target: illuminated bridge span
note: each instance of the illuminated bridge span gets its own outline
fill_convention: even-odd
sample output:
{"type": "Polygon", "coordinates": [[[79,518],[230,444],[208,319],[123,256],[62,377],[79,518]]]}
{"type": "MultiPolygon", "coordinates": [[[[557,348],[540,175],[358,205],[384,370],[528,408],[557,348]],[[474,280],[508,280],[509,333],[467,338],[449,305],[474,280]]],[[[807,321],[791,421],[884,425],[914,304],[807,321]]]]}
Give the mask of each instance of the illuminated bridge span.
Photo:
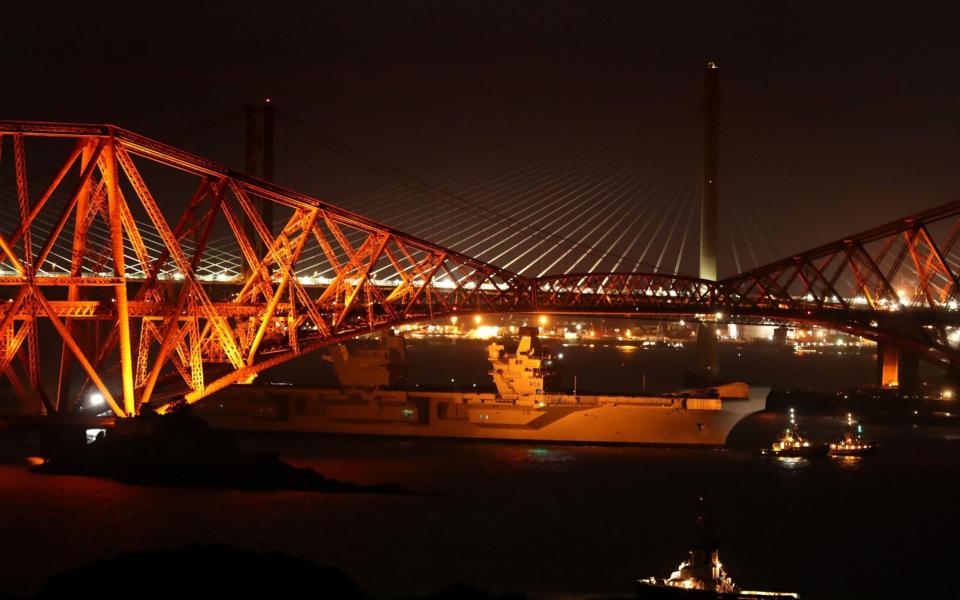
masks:
{"type": "Polygon", "coordinates": [[[6,291],[0,315],[0,369],[26,404],[47,412],[70,412],[95,387],[117,415],[137,414],[141,403],[182,392],[193,402],[231,383],[251,382],[259,372],[331,343],[395,324],[466,313],[519,312],[682,316],[759,323],[814,323],[907,347],[944,363],[960,362],[957,269],[951,254],[960,233],[960,200],[716,283],[665,273],[589,273],[529,278],[403,233],[352,212],[248,176],[114,126],[0,121],[0,174],[9,171],[14,184],[1,205],[18,207],[0,235],[0,283],[6,291]],[[40,372],[41,343],[44,360],[58,368],[56,392],[45,392],[40,372]],[[260,217],[259,205],[270,202],[284,218],[276,234],[260,217]],[[236,251],[209,242],[226,237],[236,251]],[[28,189],[40,177],[46,183],[38,190],[28,189]]]}

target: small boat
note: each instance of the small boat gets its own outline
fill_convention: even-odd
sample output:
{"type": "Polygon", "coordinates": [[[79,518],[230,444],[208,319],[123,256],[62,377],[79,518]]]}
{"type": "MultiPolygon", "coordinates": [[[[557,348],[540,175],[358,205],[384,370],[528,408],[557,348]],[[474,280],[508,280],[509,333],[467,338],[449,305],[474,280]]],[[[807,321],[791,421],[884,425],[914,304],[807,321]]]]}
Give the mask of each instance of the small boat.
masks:
{"type": "Polygon", "coordinates": [[[800,598],[797,593],[781,592],[753,591],[740,589],[725,572],[719,558],[716,539],[712,535],[709,515],[701,497],[697,520],[700,541],[689,551],[688,558],[667,579],[652,577],[636,580],[635,585],[638,599],[685,599],[750,600],[776,598],[800,598]]]}
{"type": "Polygon", "coordinates": [[[759,454],[780,457],[809,457],[826,455],[830,448],[825,444],[810,441],[799,430],[794,409],[791,407],[789,413],[789,426],[783,430],[779,439],[772,444],[770,448],[761,449],[759,454]]]}
{"type": "Polygon", "coordinates": [[[829,454],[832,456],[860,456],[875,452],[878,446],[869,440],[865,435],[863,431],[863,426],[853,420],[852,413],[848,413],[847,418],[847,427],[842,437],[829,444],[829,454]]]}

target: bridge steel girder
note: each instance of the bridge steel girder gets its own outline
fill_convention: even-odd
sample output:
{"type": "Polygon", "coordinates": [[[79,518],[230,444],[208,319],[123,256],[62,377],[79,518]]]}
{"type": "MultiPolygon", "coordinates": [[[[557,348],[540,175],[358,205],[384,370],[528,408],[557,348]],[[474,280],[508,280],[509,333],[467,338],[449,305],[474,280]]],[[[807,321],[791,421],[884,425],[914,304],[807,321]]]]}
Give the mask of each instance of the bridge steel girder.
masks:
{"type": "MultiPolygon", "coordinates": [[[[0,145],[9,137],[15,145],[16,195],[21,217],[0,230],[0,296],[17,301],[0,304],[0,330],[5,331],[4,376],[21,389],[21,378],[12,368],[15,355],[27,366],[31,384],[38,375],[27,354],[37,355],[34,328],[39,320],[51,323],[68,358],[62,360],[56,411],[76,407],[83,392],[96,386],[117,416],[130,416],[154,396],[154,383],[179,375],[180,389],[191,402],[231,383],[247,382],[288,352],[299,355],[323,345],[397,323],[428,319],[460,310],[509,311],[522,302],[528,287],[523,277],[403,233],[330,204],[233,171],[225,167],[114,126],[0,121],[0,145]],[[244,252],[255,268],[247,281],[209,281],[198,276],[215,220],[228,227],[238,252],[244,252]],[[56,138],[66,142],[67,155],[42,193],[31,205],[26,183],[26,151],[56,138]],[[301,273],[299,258],[307,243],[321,246],[335,275],[317,286],[301,273]],[[148,184],[147,171],[159,179],[167,172],[192,179],[196,192],[172,205],[158,200],[168,195],[148,184]],[[254,200],[267,201],[292,213],[289,222],[275,238],[251,206],[254,200]],[[91,339],[77,330],[85,322],[109,323],[106,334],[91,339]],[[110,232],[108,244],[87,235],[94,221],[103,221],[110,232]],[[71,360],[83,367],[81,381],[68,382],[71,360]],[[252,239],[237,216],[252,221],[252,239]],[[30,240],[46,240],[38,256],[30,240]],[[145,225],[133,217],[146,215],[145,225]]],[[[36,153],[47,159],[49,150],[36,153]]]]}
{"type": "Polygon", "coordinates": [[[29,396],[14,365],[20,364],[32,387],[39,388],[36,324],[47,321],[59,337],[61,371],[56,404],[49,404],[41,390],[33,400],[46,412],[76,410],[85,392],[95,386],[118,416],[134,415],[144,402],[183,396],[191,403],[233,383],[248,383],[264,370],[332,343],[398,324],[476,313],[523,313],[598,314],[656,318],[681,317],[748,323],[820,325],[910,349],[934,361],[960,364],[955,332],[960,324],[958,275],[951,256],[960,234],[960,200],[717,282],[663,273],[593,273],[527,278],[402,232],[320,200],[248,176],[116,126],[0,121],[0,168],[14,169],[20,222],[0,224],[0,299],[0,331],[5,339],[0,371],[22,395],[29,396]],[[246,279],[201,276],[202,266],[218,259],[208,243],[218,223],[251,270],[246,279]],[[28,149],[53,142],[65,146],[66,160],[46,171],[55,173],[32,203],[27,187],[28,149]],[[270,202],[290,216],[275,236],[253,208],[255,200],[270,202]],[[146,182],[175,176],[188,180],[192,192],[179,198],[146,182]],[[331,277],[313,277],[301,257],[312,244],[331,277]],[[108,244],[89,234],[98,218],[109,227],[108,244]],[[2,145],[9,136],[15,145],[13,165],[3,163],[2,145]],[[73,361],[81,367],[79,381],[68,368],[73,361]],[[39,254],[30,240],[43,240],[39,254]]]}

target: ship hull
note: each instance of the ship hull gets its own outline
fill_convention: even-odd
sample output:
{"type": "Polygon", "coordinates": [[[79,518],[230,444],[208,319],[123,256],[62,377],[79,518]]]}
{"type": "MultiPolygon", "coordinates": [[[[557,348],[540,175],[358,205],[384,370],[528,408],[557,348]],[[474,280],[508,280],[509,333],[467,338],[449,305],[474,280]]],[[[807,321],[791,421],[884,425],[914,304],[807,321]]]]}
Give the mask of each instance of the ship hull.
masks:
{"type": "Polygon", "coordinates": [[[703,590],[689,589],[659,585],[643,582],[637,582],[636,586],[637,598],[643,600],[764,600],[772,598],[799,598],[798,594],[788,593],[740,591],[732,592],[720,592],[709,590],[703,590]]]}
{"type": "Polygon", "coordinates": [[[829,448],[825,443],[808,447],[798,448],[792,448],[781,450],[764,449],[759,452],[763,455],[781,458],[809,458],[814,457],[825,456],[829,453],[829,448]]]}
{"type": "Polygon", "coordinates": [[[738,600],[745,597],[741,596],[738,592],[719,592],[708,590],[698,590],[656,585],[644,583],[637,583],[636,588],[637,598],[641,600],[738,600]]]}
{"type": "Polygon", "coordinates": [[[828,452],[830,456],[845,457],[857,457],[872,454],[876,452],[876,445],[871,445],[865,448],[844,450],[832,449],[828,452]]]}
{"type": "Polygon", "coordinates": [[[737,423],[750,414],[765,409],[766,390],[752,390],[748,398],[712,399],[612,396],[544,396],[535,403],[505,402],[490,394],[446,392],[420,392],[385,390],[357,393],[327,390],[267,387],[235,386],[201,402],[195,412],[216,427],[231,430],[323,433],[361,435],[531,441],[555,443],[576,443],[723,446],[729,433],[737,423]]]}

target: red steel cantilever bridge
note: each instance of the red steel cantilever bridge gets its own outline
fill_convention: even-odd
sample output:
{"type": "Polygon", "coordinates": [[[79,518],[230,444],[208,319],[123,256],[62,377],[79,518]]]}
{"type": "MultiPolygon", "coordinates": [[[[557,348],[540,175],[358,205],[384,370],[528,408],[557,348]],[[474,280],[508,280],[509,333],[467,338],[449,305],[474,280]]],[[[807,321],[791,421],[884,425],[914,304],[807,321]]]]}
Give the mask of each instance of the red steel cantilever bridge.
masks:
{"type": "Polygon", "coordinates": [[[736,322],[817,324],[905,348],[944,364],[960,364],[960,284],[953,250],[960,236],[959,200],[717,282],[663,273],[593,273],[529,278],[419,239],[333,205],[242,174],[202,158],[114,126],[0,121],[0,167],[12,167],[16,184],[3,193],[5,205],[17,205],[19,217],[0,231],[0,285],[5,291],[0,316],[0,370],[26,405],[47,413],[72,411],[89,389],[97,389],[118,417],[136,414],[141,404],[177,388],[194,402],[230,384],[251,382],[259,372],[334,342],[396,324],[478,312],[531,312],[692,317],[736,322]],[[219,259],[208,243],[217,228],[226,232],[248,266],[241,275],[228,277],[210,267],[219,259]],[[302,274],[299,261],[308,248],[323,257],[330,278],[302,274]],[[266,201],[290,215],[275,236],[261,217],[258,206],[266,201]],[[50,166],[42,189],[29,189],[27,142],[32,176],[37,162],[50,166]],[[47,368],[59,369],[57,391],[48,394],[41,384],[41,354],[47,368]]]}

